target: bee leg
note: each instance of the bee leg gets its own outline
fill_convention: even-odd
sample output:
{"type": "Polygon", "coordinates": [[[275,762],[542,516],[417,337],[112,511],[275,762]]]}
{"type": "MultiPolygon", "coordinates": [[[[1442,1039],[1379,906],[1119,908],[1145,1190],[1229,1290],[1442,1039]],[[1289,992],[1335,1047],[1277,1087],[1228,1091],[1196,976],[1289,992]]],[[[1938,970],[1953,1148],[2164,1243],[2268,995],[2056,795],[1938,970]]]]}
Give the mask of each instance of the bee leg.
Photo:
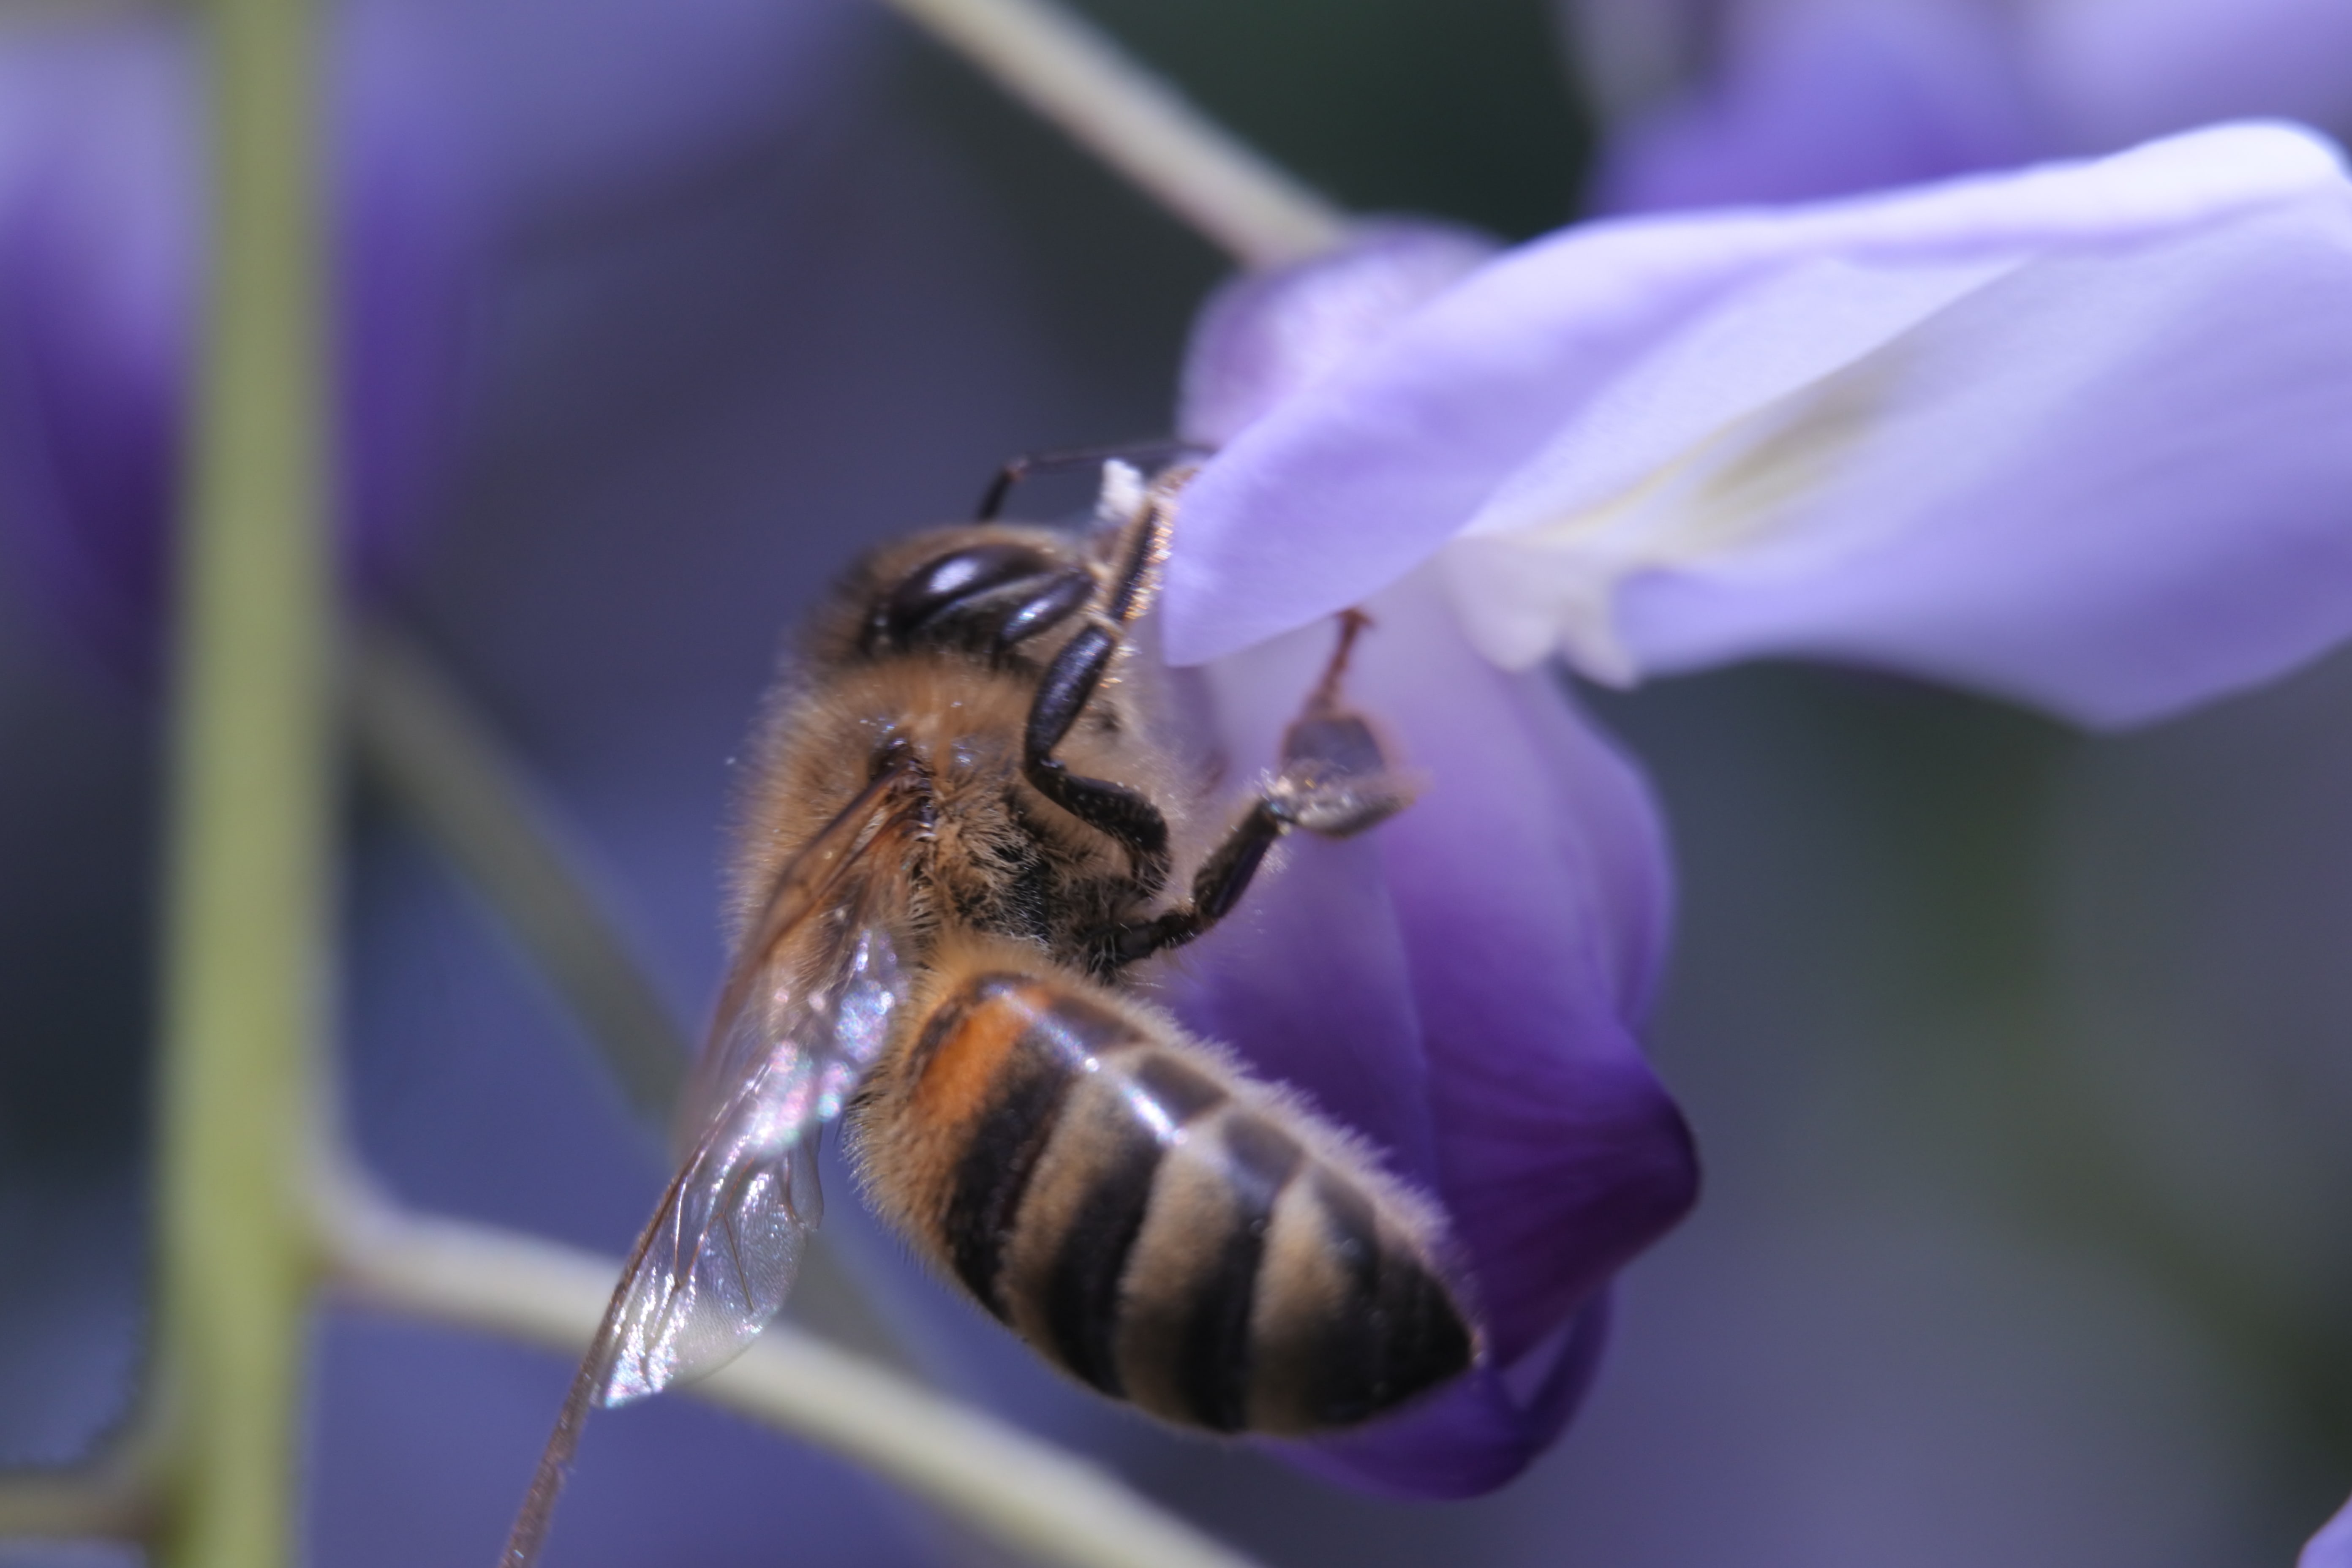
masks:
{"type": "Polygon", "coordinates": [[[1119,564],[1082,626],[1058,651],[1044,674],[1027,717],[1024,740],[1024,775],[1045,798],[1127,847],[1136,879],[1151,894],[1164,885],[1169,865],[1169,830],[1165,817],[1145,795],[1127,785],[1073,773],[1053,753],[1078,721],[1126,643],[1126,628],[1149,607],[1166,551],[1174,493],[1190,473],[1185,471],[1155,480],[1121,547],[1119,564]]]}
{"type": "Polygon", "coordinates": [[[1157,952],[1185,944],[1207,931],[1231,911],[1247,888],[1266,853],[1289,827],[1269,799],[1260,798],[1210,854],[1195,875],[1190,897],[1174,908],[1147,920],[1118,922],[1104,928],[1088,942],[1097,973],[1108,974],[1157,952]]]}
{"type": "Polygon", "coordinates": [[[1370,721],[1341,701],[1340,689],[1355,643],[1371,622],[1360,609],[1341,613],[1339,642],[1318,685],[1285,734],[1281,771],[1267,787],[1266,798],[1284,822],[1330,837],[1347,837],[1366,830],[1410,805],[1415,792],[1412,782],[1391,766],[1370,721]]]}
{"type": "Polygon", "coordinates": [[[1148,466],[1201,453],[1200,445],[1182,441],[1155,439],[1021,455],[1004,463],[982,497],[974,514],[978,521],[996,520],[1012,490],[1027,478],[1098,465],[1107,459],[1120,458],[1148,466]]]}
{"type": "Polygon", "coordinates": [[[1156,917],[1111,926],[1093,943],[1102,967],[1111,970],[1193,940],[1225,917],[1239,901],[1272,845],[1294,826],[1336,839],[1363,832],[1411,804],[1412,783],[1392,769],[1369,721],[1340,701],[1340,688],[1355,642],[1370,621],[1360,610],[1343,612],[1339,643],[1318,683],[1286,732],[1281,771],[1198,868],[1187,900],[1156,917]]]}

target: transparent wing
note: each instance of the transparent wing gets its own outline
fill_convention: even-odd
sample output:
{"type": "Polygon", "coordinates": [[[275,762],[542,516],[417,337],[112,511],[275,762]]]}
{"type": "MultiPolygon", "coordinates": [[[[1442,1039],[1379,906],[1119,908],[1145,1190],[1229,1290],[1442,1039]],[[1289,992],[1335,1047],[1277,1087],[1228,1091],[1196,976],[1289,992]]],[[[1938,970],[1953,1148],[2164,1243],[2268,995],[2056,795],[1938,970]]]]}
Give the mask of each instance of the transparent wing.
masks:
{"type": "Polygon", "coordinates": [[[923,830],[925,803],[912,763],[903,760],[885,769],[786,868],[736,958],[687,1102],[700,1123],[693,1143],[636,1244],[568,1396],[500,1561],[504,1568],[526,1568],[536,1560],[588,1410],[626,1402],[717,1366],[741,1350],[781,1309],[822,1207],[814,1162],[821,1129],[837,1115],[882,1047],[910,985],[892,934],[904,921],[902,857],[923,830]]]}
{"type": "MultiPolygon", "coordinates": [[[[793,1278],[806,1235],[821,1217],[821,1199],[814,1163],[819,1133],[837,1114],[880,1049],[908,985],[882,910],[893,869],[877,865],[869,875],[852,868],[842,901],[793,932],[753,977],[753,984],[709,1053],[725,1076],[713,1075],[717,1105],[646,1240],[608,1334],[610,1363],[600,1402],[613,1405],[656,1392],[674,1379],[707,1370],[733,1355],[778,1311],[793,1278]]],[[[862,859],[896,855],[896,835],[878,833],[862,859]]]]}
{"type": "Polygon", "coordinates": [[[738,954],[687,1104],[700,1122],[698,1134],[638,1248],[603,1336],[607,1365],[599,1402],[614,1405],[656,1392],[676,1378],[709,1369],[738,1352],[779,1310],[821,1206],[814,1163],[818,1133],[839,1111],[879,1051],[908,986],[891,933],[903,915],[903,855],[920,816],[909,767],[886,768],[786,868],[738,954]]]}

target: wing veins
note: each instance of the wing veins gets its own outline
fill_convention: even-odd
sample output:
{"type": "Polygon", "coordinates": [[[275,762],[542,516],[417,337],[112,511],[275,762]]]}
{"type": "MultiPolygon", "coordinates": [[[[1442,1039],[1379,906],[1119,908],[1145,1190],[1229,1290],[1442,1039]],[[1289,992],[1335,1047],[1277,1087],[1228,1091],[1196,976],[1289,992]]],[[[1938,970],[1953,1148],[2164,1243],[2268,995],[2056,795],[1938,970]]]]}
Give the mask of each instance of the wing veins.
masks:
{"type": "Polygon", "coordinates": [[[821,908],[822,900],[871,850],[920,814],[916,803],[902,803],[887,816],[875,811],[884,798],[920,776],[913,760],[902,755],[883,767],[853,801],[782,868],[761,912],[732,963],[718,1005],[705,1055],[720,1045],[748,999],[752,985],[783,942],[821,908]]]}
{"type": "Polygon", "coordinates": [[[600,1399],[616,1348],[614,1331],[625,1314],[639,1272],[664,1225],[675,1224],[687,1173],[683,1167],[669,1182],[653,1216],[640,1233],[623,1268],[591,1345],[572,1379],[499,1561],[501,1568],[528,1568],[538,1560],[551,1525],[554,1508],[575,1456],[584,1422],[600,1399]]]}
{"type": "MultiPolygon", "coordinates": [[[[670,1255],[689,1260],[686,1273],[673,1272],[654,1320],[667,1335],[677,1331],[691,1309],[691,1290],[677,1288],[698,1265],[713,1227],[702,1226],[688,1240],[685,1195],[713,1162],[719,1135],[758,1087],[763,1073],[746,1079],[713,1110],[631,1248],[592,1342],[571,1383],[499,1559],[500,1568],[533,1568],[542,1551],[589,1413],[605,1400],[622,1348],[620,1330],[666,1231],[670,1255]]],[[[923,775],[911,756],[902,752],[885,763],[863,789],[783,868],[756,925],[730,968],[705,1052],[705,1063],[713,1063],[732,1035],[756,981],[769,967],[777,952],[878,847],[901,843],[907,828],[924,826],[927,801],[906,794],[923,775]]],[[[743,1301],[755,1297],[738,1218],[740,1201],[720,1205],[717,1227],[725,1231],[729,1268],[743,1301]]],[[[730,1172],[724,1185],[740,1198],[749,1171],[730,1172]]]]}

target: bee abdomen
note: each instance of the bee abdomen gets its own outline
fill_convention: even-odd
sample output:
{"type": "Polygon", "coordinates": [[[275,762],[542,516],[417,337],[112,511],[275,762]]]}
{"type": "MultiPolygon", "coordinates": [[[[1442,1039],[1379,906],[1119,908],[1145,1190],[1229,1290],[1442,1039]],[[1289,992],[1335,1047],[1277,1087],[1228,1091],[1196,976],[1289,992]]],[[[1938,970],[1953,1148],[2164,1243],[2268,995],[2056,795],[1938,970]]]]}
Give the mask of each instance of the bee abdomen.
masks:
{"type": "Polygon", "coordinates": [[[908,1122],[940,1141],[931,1194],[905,1205],[909,1220],[978,1300],[1077,1378],[1171,1420],[1220,1431],[1307,1432],[1358,1424],[1466,1369],[1475,1353],[1472,1333],[1433,1262],[1435,1225],[1316,1117],[1240,1078],[1206,1051],[1097,1003],[1069,984],[998,973],[969,979],[938,1005],[907,1064],[908,1122]]]}

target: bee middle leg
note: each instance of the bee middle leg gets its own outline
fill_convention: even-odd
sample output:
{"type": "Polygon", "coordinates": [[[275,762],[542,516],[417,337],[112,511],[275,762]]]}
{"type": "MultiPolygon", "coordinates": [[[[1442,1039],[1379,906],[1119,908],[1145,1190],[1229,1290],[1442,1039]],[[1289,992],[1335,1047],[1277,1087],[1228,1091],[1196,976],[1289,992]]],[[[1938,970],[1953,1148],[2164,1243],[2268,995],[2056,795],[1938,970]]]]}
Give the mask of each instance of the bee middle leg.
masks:
{"type": "Polygon", "coordinates": [[[1285,733],[1281,769],[1199,868],[1187,900],[1154,918],[1109,925],[1091,943],[1102,967],[1111,970],[1194,940],[1229,914],[1246,890],[1268,850],[1289,829],[1299,826],[1324,837],[1343,838],[1365,831],[1411,804],[1413,787],[1389,762],[1368,720],[1341,702],[1340,689],[1353,646],[1370,620],[1353,608],[1342,614],[1338,645],[1316,687],[1285,733]]]}

